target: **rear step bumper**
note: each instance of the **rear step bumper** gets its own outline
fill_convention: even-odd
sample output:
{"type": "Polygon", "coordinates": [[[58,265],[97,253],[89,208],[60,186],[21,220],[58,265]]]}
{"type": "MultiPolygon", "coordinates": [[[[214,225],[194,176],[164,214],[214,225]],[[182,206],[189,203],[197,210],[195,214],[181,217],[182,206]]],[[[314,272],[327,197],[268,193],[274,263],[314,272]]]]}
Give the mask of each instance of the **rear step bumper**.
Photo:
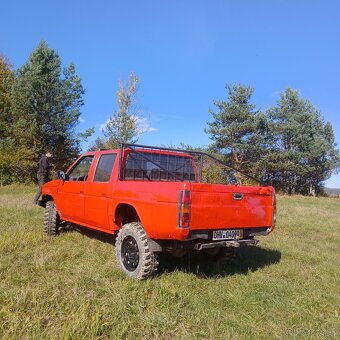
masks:
{"type": "Polygon", "coordinates": [[[242,240],[237,240],[221,241],[209,243],[197,243],[193,246],[195,250],[200,250],[212,248],[223,247],[234,247],[238,248],[242,245],[257,245],[259,241],[255,239],[240,239],[242,240]]]}

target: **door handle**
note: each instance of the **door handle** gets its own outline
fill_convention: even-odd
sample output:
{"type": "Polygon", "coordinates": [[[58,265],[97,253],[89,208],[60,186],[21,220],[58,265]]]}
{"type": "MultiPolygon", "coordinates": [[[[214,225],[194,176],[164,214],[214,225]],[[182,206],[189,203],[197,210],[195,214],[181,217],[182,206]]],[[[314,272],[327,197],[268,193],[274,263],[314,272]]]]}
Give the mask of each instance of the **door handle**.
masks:
{"type": "Polygon", "coordinates": [[[241,200],[243,198],[243,194],[241,193],[233,193],[233,196],[234,200],[241,200]]]}

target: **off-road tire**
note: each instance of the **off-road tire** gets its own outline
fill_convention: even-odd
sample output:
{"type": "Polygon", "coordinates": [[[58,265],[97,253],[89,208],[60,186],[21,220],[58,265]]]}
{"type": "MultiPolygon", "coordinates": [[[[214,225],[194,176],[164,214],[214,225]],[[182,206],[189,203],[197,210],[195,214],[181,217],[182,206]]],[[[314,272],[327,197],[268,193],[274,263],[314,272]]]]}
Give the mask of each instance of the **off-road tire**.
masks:
{"type": "Polygon", "coordinates": [[[116,240],[116,257],[117,263],[121,270],[129,277],[140,280],[146,279],[154,275],[158,266],[157,254],[150,250],[150,248],[147,235],[142,226],[139,222],[126,223],[119,231],[116,240]]]}
{"type": "Polygon", "coordinates": [[[54,201],[47,201],[46,206],[44,214],[44,226],[43,228],[45,233],[50,236],[54,236],[58,235],[59,231],[59,227],[60,221],[59,217],[54,201]]]}

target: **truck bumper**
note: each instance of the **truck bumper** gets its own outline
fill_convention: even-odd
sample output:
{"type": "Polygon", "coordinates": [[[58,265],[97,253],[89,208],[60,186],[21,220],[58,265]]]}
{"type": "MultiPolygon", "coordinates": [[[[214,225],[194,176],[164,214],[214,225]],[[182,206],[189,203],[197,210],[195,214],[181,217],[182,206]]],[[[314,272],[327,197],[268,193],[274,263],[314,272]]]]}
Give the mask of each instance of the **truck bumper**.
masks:
{"type": "MultiPolygon", "coordinates": [[[[239,229],[243,229],[243,238],[246,239],[256,236],[265,236],[269,234],[272,228],[269,226],[265,226],[263,227],[241,228],[239,229]]],[[[206,240],[208,241],[213,239],[213,233],[214,229],[210,229],[212,230],[190,230],[188,236],[186,240],[188,241],[199,240],[206,240]]]]}
{"type": "Polygon", "coordinates": [[[232,247],[234,247],[238,248],[243,245],[257,245],[259,241],[255,239],[243,239],[239,240],[234,240],[220,241],[208,243],[197,243],[193,246],[195,250],[200,250],[212,248],[232,247]]]}

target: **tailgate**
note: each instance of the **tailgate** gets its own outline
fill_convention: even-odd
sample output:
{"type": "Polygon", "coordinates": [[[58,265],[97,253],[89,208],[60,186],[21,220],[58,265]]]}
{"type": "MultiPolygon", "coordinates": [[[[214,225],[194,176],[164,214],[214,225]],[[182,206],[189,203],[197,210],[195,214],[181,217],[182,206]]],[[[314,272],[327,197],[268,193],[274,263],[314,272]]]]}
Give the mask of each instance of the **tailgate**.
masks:
{"type": "Polygon", "coordinates": [[[192,195],[191,218],[190,229],[195,230],[238,228],[266,227],[272,225],[272,216],[273,212],[272,197],[275,190],[271,187],[228,186],[227,185],[205,184],[196,183],[191,185],[192,195]]]}

